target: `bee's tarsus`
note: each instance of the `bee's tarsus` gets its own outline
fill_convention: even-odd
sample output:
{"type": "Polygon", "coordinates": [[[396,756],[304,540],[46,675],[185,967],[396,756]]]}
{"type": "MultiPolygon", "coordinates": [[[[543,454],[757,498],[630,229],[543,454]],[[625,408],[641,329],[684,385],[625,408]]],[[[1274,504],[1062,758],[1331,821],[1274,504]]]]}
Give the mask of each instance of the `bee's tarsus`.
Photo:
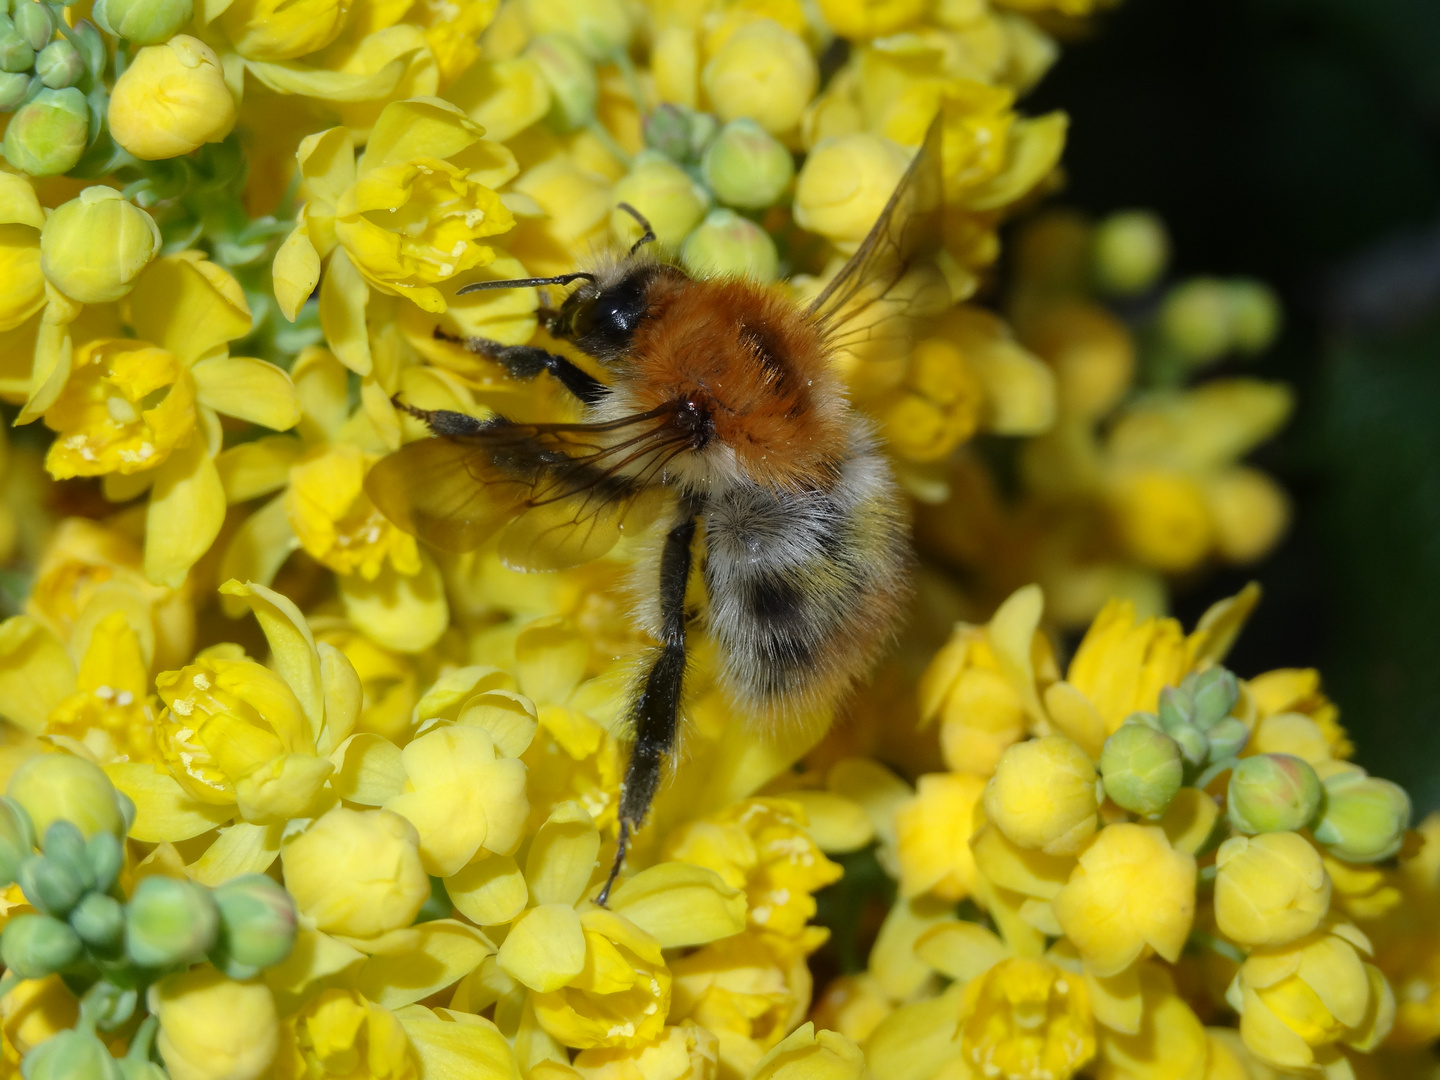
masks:
{"type": "Polygon", "coordinates": [[[629,250],[627,257],[633,257],[637,250],[644,245],[655,241],[657,237],[649,221],[635,208],[627,202],[619,202],[616,207],[632,216],[644,231],[642,236],[636,240],[629,250]]]}
{"type": "Polygon", "coordinates": [[[620,821],[616,853],[605,883],[594,901],[598,906],[603,907],[607,905],[611,891],[623,867],[630,837],[630,824],[628,820],[622,817],[620,821]]]}

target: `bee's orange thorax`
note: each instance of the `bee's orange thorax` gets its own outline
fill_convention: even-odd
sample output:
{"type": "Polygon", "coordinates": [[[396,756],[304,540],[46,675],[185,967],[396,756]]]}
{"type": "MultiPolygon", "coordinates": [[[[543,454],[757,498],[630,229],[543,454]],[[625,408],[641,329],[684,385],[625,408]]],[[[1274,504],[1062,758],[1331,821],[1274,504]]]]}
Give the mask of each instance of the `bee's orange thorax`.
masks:
{"type": "Polygon", "coordinates": [[[750,479],[772,486],[799,489],[831,473],[845,446],[844,402],[819,331],[788,298],[766,287],[736,279],[697,281],[677,277],[661,279],[651,286],[649,311],[636,330],[633,343],[630,392],[642,411],[685,397],[709,410],[715,440],[734,453],[737,467],[750,479]]]}

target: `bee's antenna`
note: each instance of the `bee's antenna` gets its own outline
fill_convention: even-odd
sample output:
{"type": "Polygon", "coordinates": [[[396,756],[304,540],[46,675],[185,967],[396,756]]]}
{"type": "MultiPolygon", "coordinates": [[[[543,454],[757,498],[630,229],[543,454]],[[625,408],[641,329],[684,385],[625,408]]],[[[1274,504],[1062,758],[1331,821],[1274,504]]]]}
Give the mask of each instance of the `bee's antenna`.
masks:
{"type": "Polygon", "coordinates": [[[636,251],[646,243],[654,242],[657,238],[652,226],[642,214],[630,204],[625,202],[619,202],[616,207],[632,216],[644,231],[643,235],[633,244],[626,257],[633,257],[636,251]]]}
{"type": "Polygon", "coordinates": [[[476,282],[463,287],[457,291],[456,295],[462,295],[477,291],[485,290],[550,285],[564,285],[578,279],[587,279],[594,284],[597,280],[595,275],[587,272],[575,272],[554,277],[499,280],[476,282]]]}

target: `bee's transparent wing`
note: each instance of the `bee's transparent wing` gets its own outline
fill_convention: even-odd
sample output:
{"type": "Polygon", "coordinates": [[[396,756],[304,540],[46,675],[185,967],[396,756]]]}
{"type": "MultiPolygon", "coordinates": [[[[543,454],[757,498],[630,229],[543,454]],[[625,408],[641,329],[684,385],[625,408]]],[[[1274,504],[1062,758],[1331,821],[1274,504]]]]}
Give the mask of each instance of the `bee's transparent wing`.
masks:
{"type": "Polygon", "coordinates": [[[688,437],[676,428],[673,410],[661,409],[603,424],[549,424],[490,421],[473,434],[437,436],[412,442],[375,464],[366,477],[365,490],[383,514],[402,529],[445,551],[470,551],[499,533],[499,555],[513,569],[557,571],[604,556],[625,532],[647,524],[660,497],[659,478],[667,462],[687,445],[688,437]]]}
{"type": "Polygon", "coordinates": [[[944,210],[941,116],[935,116],[918,151],[877,220],[857,250],[808,307],[805,313],[824,328],[827,340],[835,349],[854,347],[885,336],[899,316],[946,307],[951,299],[944,277],[932,263],[943,242],[944,210]]]}

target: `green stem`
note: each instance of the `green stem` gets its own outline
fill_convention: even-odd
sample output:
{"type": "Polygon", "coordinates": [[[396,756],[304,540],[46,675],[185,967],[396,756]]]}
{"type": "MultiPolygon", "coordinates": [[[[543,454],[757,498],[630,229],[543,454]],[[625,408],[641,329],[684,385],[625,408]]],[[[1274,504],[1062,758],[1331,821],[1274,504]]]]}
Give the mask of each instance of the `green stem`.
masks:
{"type": "Polygon", "coordinates": [[[1190,940],[1193,944],[1209,950],[1238,964],[1244,963],[1248,955],[1231,943],[1200,930],[1193,930],[1190,936],[1190,940]]]}
{"type": "Polygon", "coordinates": [[[632,156],[623,149],[599,120],[595,118],[590,121],[587,128],[596,139],[601,142],[605,149],[619,160],[628,168],[632,162],[632,156]]]}
{"type": "Polygon", "coordinates": [[[154,1039],[158,1026],[158,1017],[152,1014],[147,1016],[136,1031],[131,1040],[126,1056],[126,1060],[143,1062],[149,1060],[154,1039]]]}

